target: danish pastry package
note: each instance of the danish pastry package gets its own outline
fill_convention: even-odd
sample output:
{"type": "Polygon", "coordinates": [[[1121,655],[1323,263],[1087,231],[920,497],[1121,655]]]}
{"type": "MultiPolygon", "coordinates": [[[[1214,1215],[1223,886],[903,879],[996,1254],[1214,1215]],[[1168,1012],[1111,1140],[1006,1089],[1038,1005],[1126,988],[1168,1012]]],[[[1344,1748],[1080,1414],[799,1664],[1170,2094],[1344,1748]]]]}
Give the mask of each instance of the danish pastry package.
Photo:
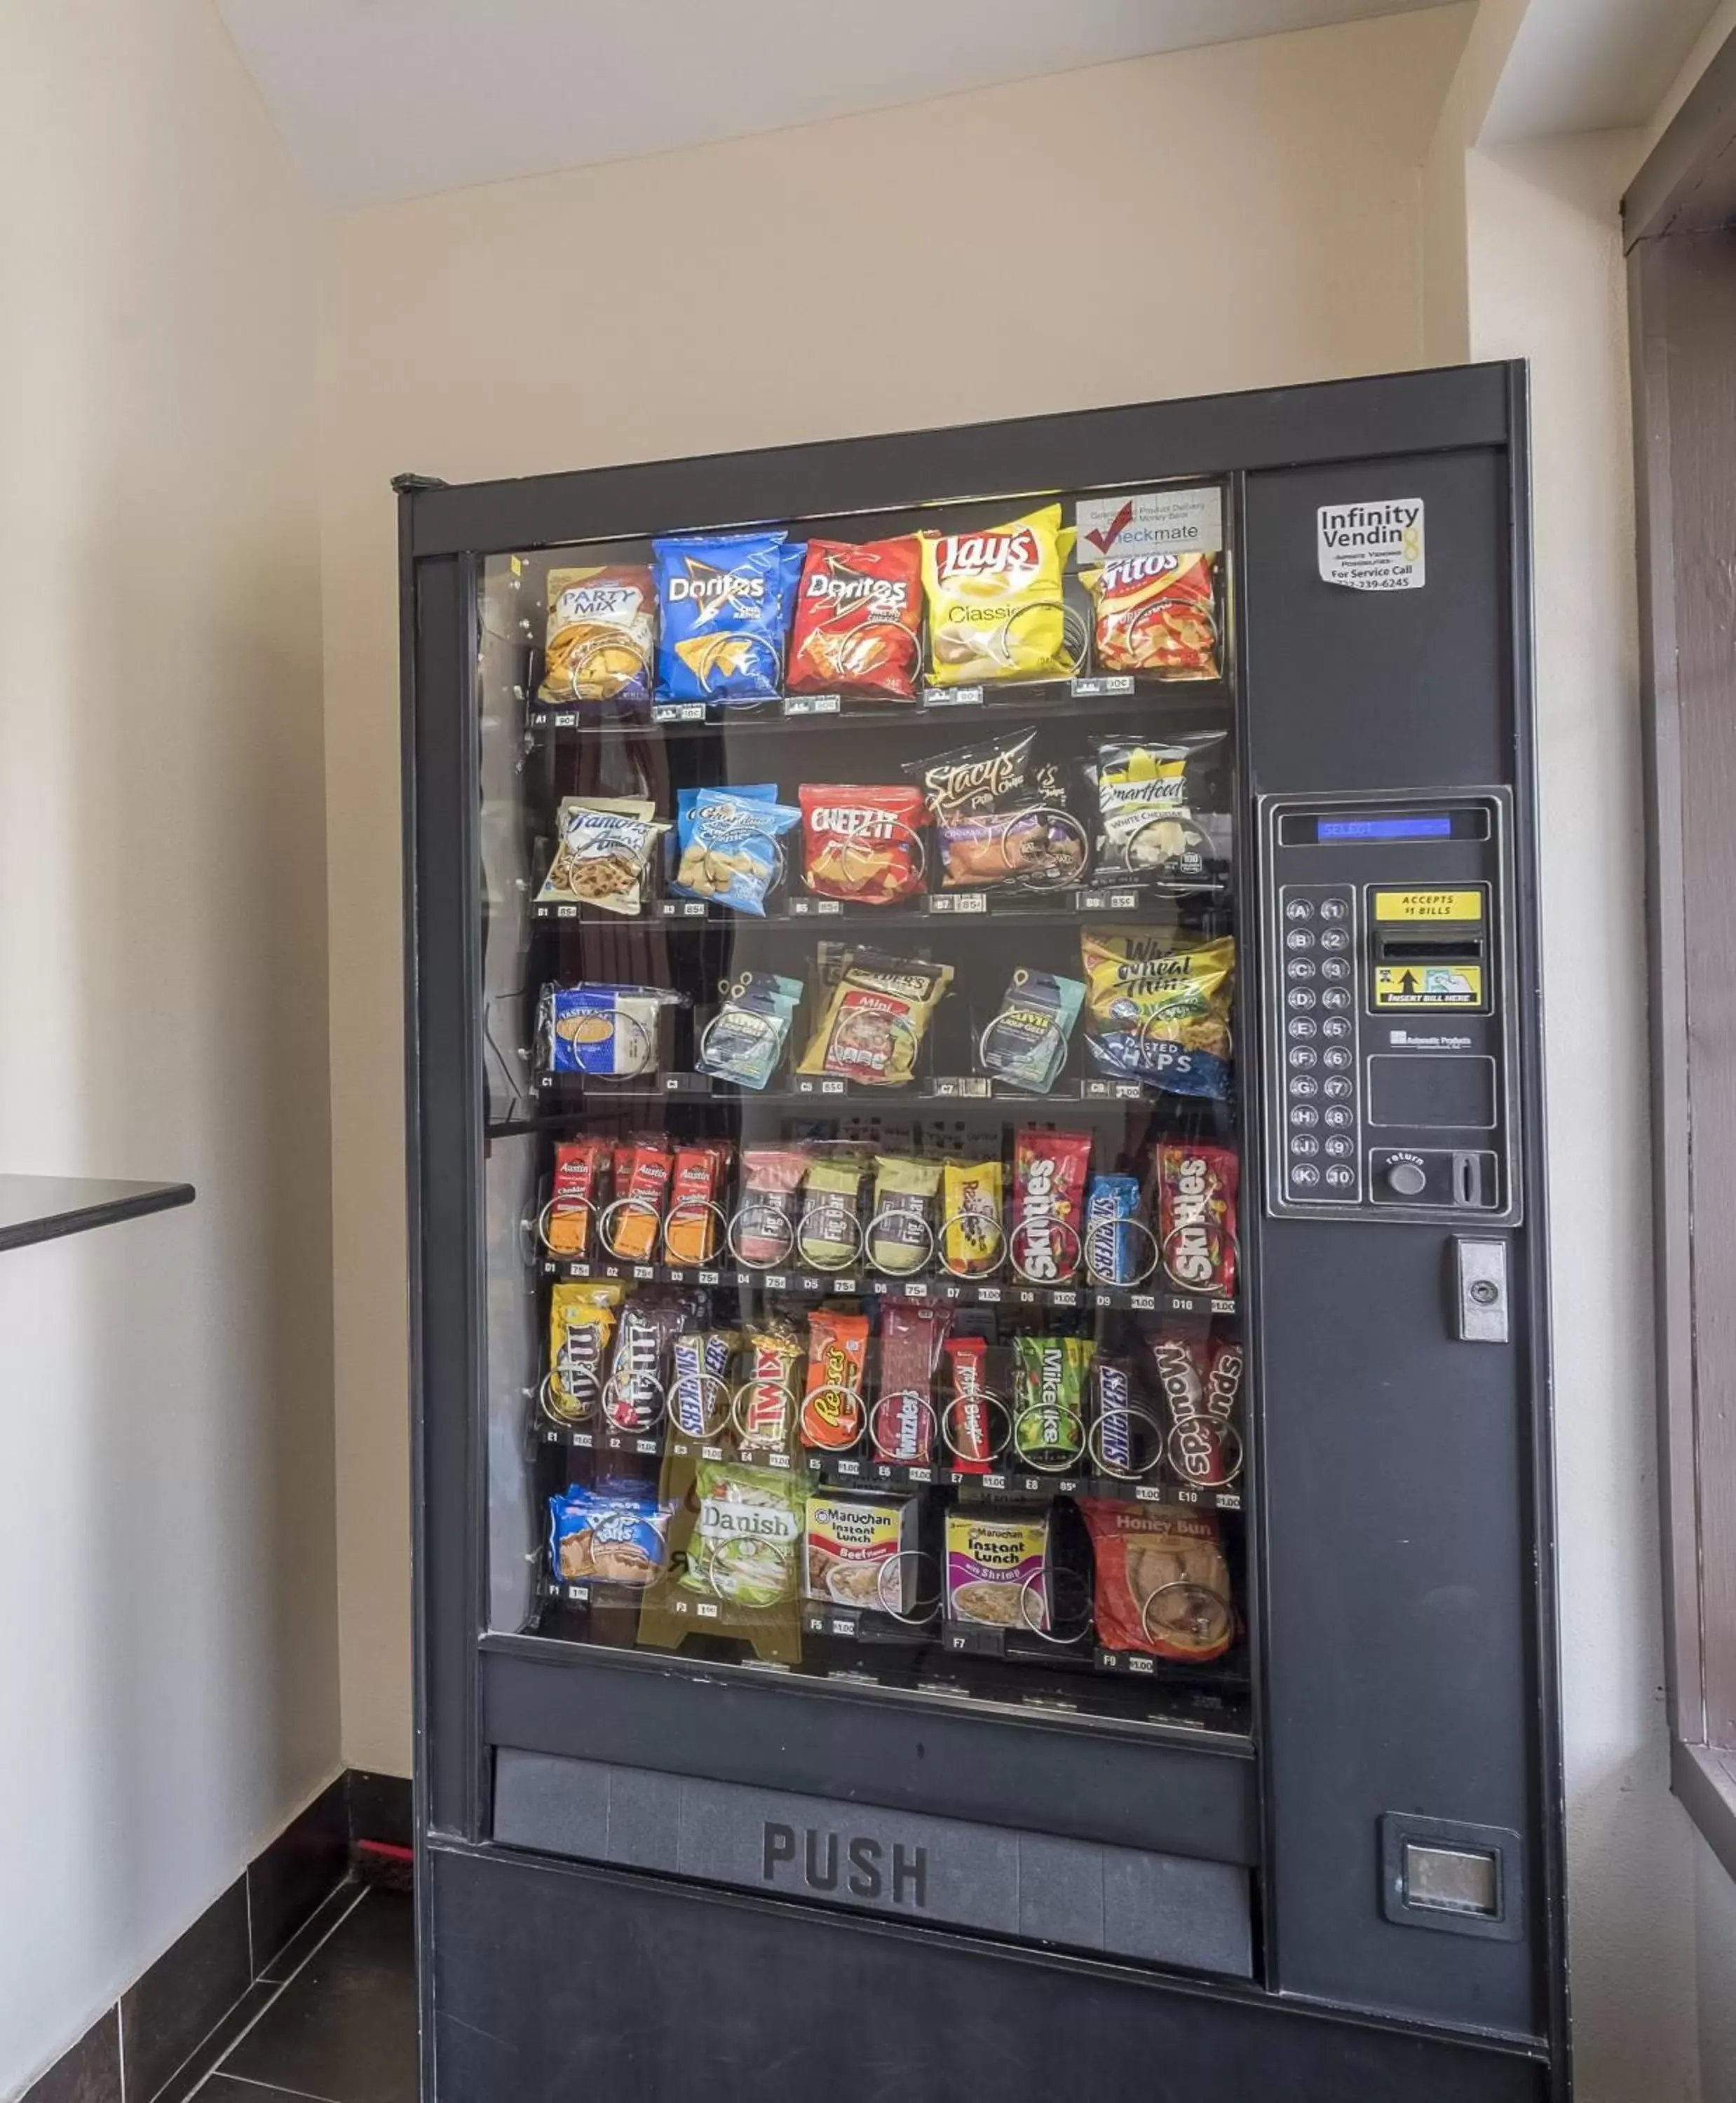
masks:
{"type": "Polygon", "coordinates": [[[999,527],[951,535],[925,531],[920,536],[929,626],[930,683],[943,687],[1039,680],[1071,675],[1083,654],[1069,634],[1063,593],[1063,568],[1075,534],[1061,525],[1062,509],[1057,503],[999,527]]]}
{"type": "Polygon", "coordinates": [[[697,1518],[688,1542],[687,1565],[679,1581],[684,1588],[741,1607],[763,1608],[795,1599],[799,1587],[804,1499],[801,1482],[787,1473],[734,1463],[701,1462],[697,1471],[697,1518]]]}
{"type": "Polygon", "coordinates": [[[562,705],[648,698],[651,692],[656,629],[656,597],[652,571],[640,566],[594,566],[552,569],[548,578],[548,616],[543,677],[536,695],[541,702],[562,705]]]}

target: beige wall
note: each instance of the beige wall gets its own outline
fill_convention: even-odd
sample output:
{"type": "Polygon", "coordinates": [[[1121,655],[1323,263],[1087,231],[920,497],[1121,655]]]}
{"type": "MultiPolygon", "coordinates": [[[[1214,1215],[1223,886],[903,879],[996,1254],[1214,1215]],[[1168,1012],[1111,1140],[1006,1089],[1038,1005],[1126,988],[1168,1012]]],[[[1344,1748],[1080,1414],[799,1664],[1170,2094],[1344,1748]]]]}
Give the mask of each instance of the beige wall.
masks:
{"type": "Polygon", "coordinates": [[[194,1180],[194,1208],[0,1258],[0,2095],[14,2094],[185,1927],[338,1763],[329,1310],[329,1141],[316,444],[317,225],[206,0],[84,0],[7,9],[0,97],[0,1165],[11,1171],[194,1180]]]}
{"type": "Polygon", "coordinates": [[[410,1760],[399,1060],[395,610],[391,474],[407,469],[461,480],[1260,385],[1413,365],[1422,355],[1418,167],[1470,14],[1458,7],[1166,56],[696,151],[466,192],[344,217],[334,228],[327,299],[325,533],[341,1576],[345,1752],[353,1762],[403,1770],[410,1760]],[[601,242],[612,260],[607,274],[585,261],[601,242]]]}

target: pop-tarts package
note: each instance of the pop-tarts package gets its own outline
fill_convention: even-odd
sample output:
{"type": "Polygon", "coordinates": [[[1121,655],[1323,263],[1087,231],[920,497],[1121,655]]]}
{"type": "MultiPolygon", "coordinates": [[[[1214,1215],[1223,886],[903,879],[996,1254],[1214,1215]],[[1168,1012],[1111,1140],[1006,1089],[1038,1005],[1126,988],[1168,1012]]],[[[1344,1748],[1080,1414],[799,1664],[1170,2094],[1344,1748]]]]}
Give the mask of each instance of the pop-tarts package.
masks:
{"type": "Polygon", "coordinates": [[[759,917],[764,916],[766,896],[784,874],[785,854],[779,839],[800,821],[799,808],[778,804],[773,785],[754,785],[728,788],[704,788],[678,791],[678,860],[672,890],[759,917]]]}
{"type": "Polygon", "coordinates": [[[806,549],[777,530],[730,534],[674,536],[653,541],[653,558],[661,617],[657,656],[659,693],[670,700],[746,706],[774,696],[781,691],[790,616],[806,549]]]}

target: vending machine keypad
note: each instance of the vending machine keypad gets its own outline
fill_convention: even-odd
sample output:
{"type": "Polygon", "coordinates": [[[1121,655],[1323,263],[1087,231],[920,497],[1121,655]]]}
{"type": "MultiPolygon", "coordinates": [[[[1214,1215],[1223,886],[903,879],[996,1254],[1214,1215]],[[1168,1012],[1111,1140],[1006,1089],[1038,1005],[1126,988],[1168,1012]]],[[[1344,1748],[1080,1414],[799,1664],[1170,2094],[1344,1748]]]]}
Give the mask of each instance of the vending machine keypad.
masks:
{"type": "Polygon", "coordinates": [[[1262,919],[1274,960],[1266,1003],[1267,1198],[1270,1210],[1315,1217],[1369,1216],[1418,1221],[1467,1213],[1499,1222],[1518,1218],[1511,1001],[1507,996],[1507,791],[1262,798],[1262,919]]]}

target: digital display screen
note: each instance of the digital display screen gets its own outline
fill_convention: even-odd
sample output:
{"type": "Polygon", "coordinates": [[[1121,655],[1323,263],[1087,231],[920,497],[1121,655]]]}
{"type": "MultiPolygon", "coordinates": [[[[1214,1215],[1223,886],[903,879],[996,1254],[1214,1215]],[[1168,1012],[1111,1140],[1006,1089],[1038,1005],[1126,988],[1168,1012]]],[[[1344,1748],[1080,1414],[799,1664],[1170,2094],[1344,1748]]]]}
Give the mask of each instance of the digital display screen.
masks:
{"type": "Polygon", "coordinates": [[[1453,820],[1450,812],[1360,818],[1320,818],[1316,838],[1320,843],[1346,841],[1405,841],[1450,838],[1453,833],[1453,820]]]}

